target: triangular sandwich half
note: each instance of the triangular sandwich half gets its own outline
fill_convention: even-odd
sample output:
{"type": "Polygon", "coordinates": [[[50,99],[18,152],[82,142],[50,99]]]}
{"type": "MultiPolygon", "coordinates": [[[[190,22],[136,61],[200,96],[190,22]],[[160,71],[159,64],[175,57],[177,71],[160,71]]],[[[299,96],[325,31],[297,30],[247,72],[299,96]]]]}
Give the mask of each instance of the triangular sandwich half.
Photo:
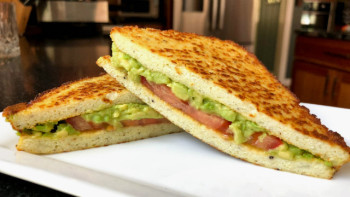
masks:
{"type": "Polygon", "coordinates": [[[32,101],[28,103],[21,103],[5,108],[3,114],[20,136],[17,146],[18,150],[24,151],[37,154],[46,154],[64,152],[85,149],[132,141],[182,131],[179,127],[175,126],[162,116],[128,91],[113,78],[106,74],[98,77],[88,78],[64,84],[60,87],[49,90],[39,95],[32,101]]]}
{"type": "Polygon", "coordinates": [[[249,162],[270,168],[323,178],[331,178],[336,171],[350,159],[349,149],[344,140],[338,133],[331,131],[321,124],[320,120],[309,113],[308,109],[299,105],[299,100],[272,75],[259,61],[255,56],[233,42],[194,34],[177,32],[172,30],[164,31],[149,28],[127,27],[114,27],[111,32],[113,57],[101,57],[98,62],[105,70],[139,98],[166,117],[172,122],[202,141],[228,154],[249,162]]]}

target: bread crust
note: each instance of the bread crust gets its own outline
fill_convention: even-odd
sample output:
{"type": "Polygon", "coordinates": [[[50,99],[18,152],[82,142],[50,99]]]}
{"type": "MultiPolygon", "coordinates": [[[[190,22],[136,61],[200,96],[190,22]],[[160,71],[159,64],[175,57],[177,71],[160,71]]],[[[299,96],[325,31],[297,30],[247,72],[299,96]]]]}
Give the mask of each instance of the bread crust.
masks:
{"type": "Polygon", "coordinates": [[[50,89],[40,93],[31,101],[27,103],[21,103],[6,107],[3,112],[5,117],[16,114],[21,111],[29,108],[34,105],[38,105],[38,107],[43,108],[49,108],[54,106],[67,104],[73,100],[80,100],[102,95],[107,92],[114,91],[120,92],[126,90],[112,78],[105,74],[101,76],[93,78],[84,78],[79,80],[67,82],[58,87],[50,89]]]}
{"type": "MultiPolygon", "coordinates": [[[[282,85],[266,68],[254,55],[248,52],[242,47],[231,41],[218,39],[214,37],[208,37],[202,36],[192,33],[184,33],[171,30],[164,31],[148,28],[144,29],[132,26],[112,28],[111,37],[116,44],[120,44],[118,37],[124,37],[139,47],[149,51],[160,58],[166,59],[170,64],[166,65],[181,77],[184,70],[197,76],[207,83],[212,83],[216,86],[225,90],[228,95],[232,95],[239,99],[243,102],[251,105],[258,111],[282,123],[290,126],[296,131],[319,139],[327,143],[339,145],[350,152],[349,148],[342,137],[338,133],[328,130],[315,115],[311,115],[308,109],[300,105],[299,99],[287,88],[282,85]]],[[[155,67],[150,67],[148,62],[142,62],[142,59],[137,58],[145,67],[155,70],[155,67]]]]}
{"type": "Polygon", "coordinates": [[[5,117],[9,117],[25,109],[26,107],[27,109],[27,103],[20,103],[10,106],[6,107],[3,112],[3,116],[5,117]]]}
{"type": "Polygon", "coordinates": [[[344,164],[350,160],[350,149],[341,136],[325,127],[315,115],[310,114],[308,109],[300,105],[300,101],[270,73],[262,63],[253,55],[232,41],[225,41],[212,37],[206,37],[191,33],[183,33],[172,30],[164,31],[148,28],[143,29],[137,27],[128,26],[112,28],[111,38],[119,49],[137,60],[144,66],[152,71],[164,73],[170,78],[189,87],[206,96],[227,106],[270,131],[272,135],[276,136],[291,144],[308,151],[327,160],[334,162],[336,166],[344,164]]]}
{"type": "Polygon", "coordinates": [[[86,132],[82,132],[78,135],[70,135],[63,137],[54,138],[37,136],[31,136],[25,135],[21,136],[16,147],[18,151],[24,151],[36,154],[48,154],[66,152],[86,149],[110,145],[114,144],[123,143],[159,136],[167,134],[176,133],[182,131],[181,129],[174,125],[170,123],[163,123],[161,124],[155,124],[143,126],[136,126],[121,128],[112,131],[102,130],[90,131],[86,132]]]}
{"type": "Polygon", "coordinates": [[[323,161],[318,160],[314,161],[304,160],[306,159],[290,160],[277,157],[271,159],[269,154],[265,151],[253,147],[245,144],[235,144],[232,140],[228,140],[218,132],[216,132],[195,120],[180,110],[173,107],[162,100],[141,84],[128,79],[125,72],[114,68],[114,67],[104,63],[104,59],[100,58],[98,62],[99,65],[105,67],[103,68],[127,88],[138,96],[150,106],[157,110],[175,124],[181,126],[186,131],[198,139],[219,150],[232,156],[252,163],[258,165],[274,169],[286,171],[320,178],[331,179],[333,175],[338,169],[337,167],[331,168],[326,166],[323,161]]]}
{"type": "Polygon", "coordinates": [[[25,128],[30,128],[39,123],[44,123],[50,121],[57,121],[62,120],[79,115],[88,111],[94,111],[119,103],[119,104],[126,103],[142,103],[142,101],[133,95],[122,86],[113,78],[106,74],[100,76],[91,78],[86,78],[71,82],[67,82],[56,88],[51,89],[37,95],[36,98],[28,103],[21,103],[6,107],[2,115],[9,120],[15,130],[21,130],[25,128]]]}

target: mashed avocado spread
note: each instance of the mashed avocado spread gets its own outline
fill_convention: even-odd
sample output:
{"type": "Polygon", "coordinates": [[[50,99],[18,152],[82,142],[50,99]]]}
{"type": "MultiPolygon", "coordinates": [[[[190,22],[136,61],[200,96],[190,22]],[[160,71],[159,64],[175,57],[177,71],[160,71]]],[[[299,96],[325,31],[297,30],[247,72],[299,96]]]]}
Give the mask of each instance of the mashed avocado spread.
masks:
{"type": "Polygon", "coordinates": [[[155,119],[164,118],[160,114],[148,106],[149,105],[142,104],[128,103],[130,104],[125,104],[115,105],[111,107],[98,111],[90,113],[84,114],[82,116],[85,120],[94,122],[95,123],[107,123],[114,126],[115,127],[120,127],[122,126],[120,122],[120,121],[125,120],[138,120],[148,118],[155,119]]]}
{"type": "Polygon", "coordinates": [[[49,123],[38,124],[34,127],[31,129],[25,129],[22,131],[23,133],[18,132],[17,134],[20,135],[24,134],[29,135],[35,136],[37,137],[41,136],[46,137],[61,137],[69,135],[74,135],[79,134],[79,131],[75,130],[72,126],[66,123],[62,122],[47,122],[49,123]]]}
{"type": "MultiPolygon", "coordinates": [[[[98,111],[90,112],[80,116],[87,121],[92,122],[97,124],[102,123],[107,123],[115,128],[119,128],[123,126],[120,121],[125,120],[138,120],[148,118],[153,119],[157,119],[164,118],[160,114],[145,104],[130,103],[128,104],[120,104],[109,107],[98,111]]],[[[69,124],[64,121],[58,122],[50,122],[42,124],[38,124],[34,127],[30,129],[24,129],[23,132],[24,134],[36,136],[57,137],[61,137],[69,135],[75,135],[80,133],[69,124]]],[[[20,135],[22,133],[17,133],[20,135]]]]}
{"type": "MultiPolygon", "coordinates": [[[[136,82],[140,82],[140,76],[145,77],[149,81],[159,84],[165,84],[170,87],[175,96],[187,102],[196,109],[203,111],[207,113],[216,115],[233,123],[228,127],[234,132],[234,143],[241,144],[245,142],[256,132],[261,132],[268,133],[268,131],[253,122],[248,120],[238,113],[230,109],[224,105],[202,95],[190,88],[182,84],[172,80],[163,74],[155,71],[151,71],[142,65],[135,59],[119,50],[113,42],[112,47],[112,58],[111,58],[113,66],[124,68],[128,73],[128,78],[136,82]]],[[[283,141],[283,145],[269,151],[268,154],[272,156],[277,156],[289,160],[302,158],[303,159],[314,159],[321,160],[321,159],[304,150],[298,148],[283,141]]],[[[330,162],[324,161],[327,166],[331,167],[332,165],[330,162]]]]}

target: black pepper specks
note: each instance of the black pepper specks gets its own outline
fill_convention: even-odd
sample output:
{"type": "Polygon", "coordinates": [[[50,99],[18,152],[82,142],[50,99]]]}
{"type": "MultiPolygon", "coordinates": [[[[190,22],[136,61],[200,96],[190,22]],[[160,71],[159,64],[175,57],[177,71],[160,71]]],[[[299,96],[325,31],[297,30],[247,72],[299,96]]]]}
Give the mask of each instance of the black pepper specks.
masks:
{"type": "Polygon", "coordinates": [[[272,159],[270,160],[274,159],[274,156],[269,156],[269,159],[272,159]]]}
{"type": "Polygon", "coordinates": [[[154,100],[152,98],[151,102],[154,103],[154,100]]]}

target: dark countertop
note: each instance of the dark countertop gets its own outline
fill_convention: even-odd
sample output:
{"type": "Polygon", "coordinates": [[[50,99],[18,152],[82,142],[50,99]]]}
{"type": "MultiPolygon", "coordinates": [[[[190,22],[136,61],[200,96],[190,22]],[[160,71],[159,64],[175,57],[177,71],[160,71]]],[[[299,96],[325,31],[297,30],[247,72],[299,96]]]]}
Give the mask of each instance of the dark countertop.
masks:
{"type": "Polygon", "coordinates": [[[314,37],[324,38],[331,39],[342,40],[346,41],[350,41],[350,33],[332,32],[323,31],[319,30],[315,30],[301,29],[297,29],[295,32],[299,35],[314,37]]]}
{"type": "Polygon", "coordinates": [[[6,106],[21,102],[27,102],[34,98],[38,93],[57,86],[65,82],[86,77],[96,76],[105,71],[94,64],[99,56],[110,54],[110,39],[107,37],[100,37],[72,39],[48,39],[28,38],[22,37],[20,40],[21,56],[7,61],[2,66],[0,62],[0,89],[5,90],[1,95],[1,99],[0,110],[2,111],[6,106]]]}
{"type": "MultiPolygon", "coordinates": [[[[110,54],[110,50],[111,42],[109,37],[105,36],[93,36],[95,37],[75,38],[52,38],[34,37],[28,38],[24,37],[20,37],[21,56],[4,61],[0,59],[0,88],[2,91],[1,95],[0,112],[7,106],[22,102],[28,102],[33,99],[39,93],[58,86],[66,82],[87,77],[97,76],[104,72],[103,69],[96,66],[95,61],[101,56],[110,54]]],[[[0,196],[67,196],[67,194],[25,181],[3,174],[0,167],[0,196]]]]}

